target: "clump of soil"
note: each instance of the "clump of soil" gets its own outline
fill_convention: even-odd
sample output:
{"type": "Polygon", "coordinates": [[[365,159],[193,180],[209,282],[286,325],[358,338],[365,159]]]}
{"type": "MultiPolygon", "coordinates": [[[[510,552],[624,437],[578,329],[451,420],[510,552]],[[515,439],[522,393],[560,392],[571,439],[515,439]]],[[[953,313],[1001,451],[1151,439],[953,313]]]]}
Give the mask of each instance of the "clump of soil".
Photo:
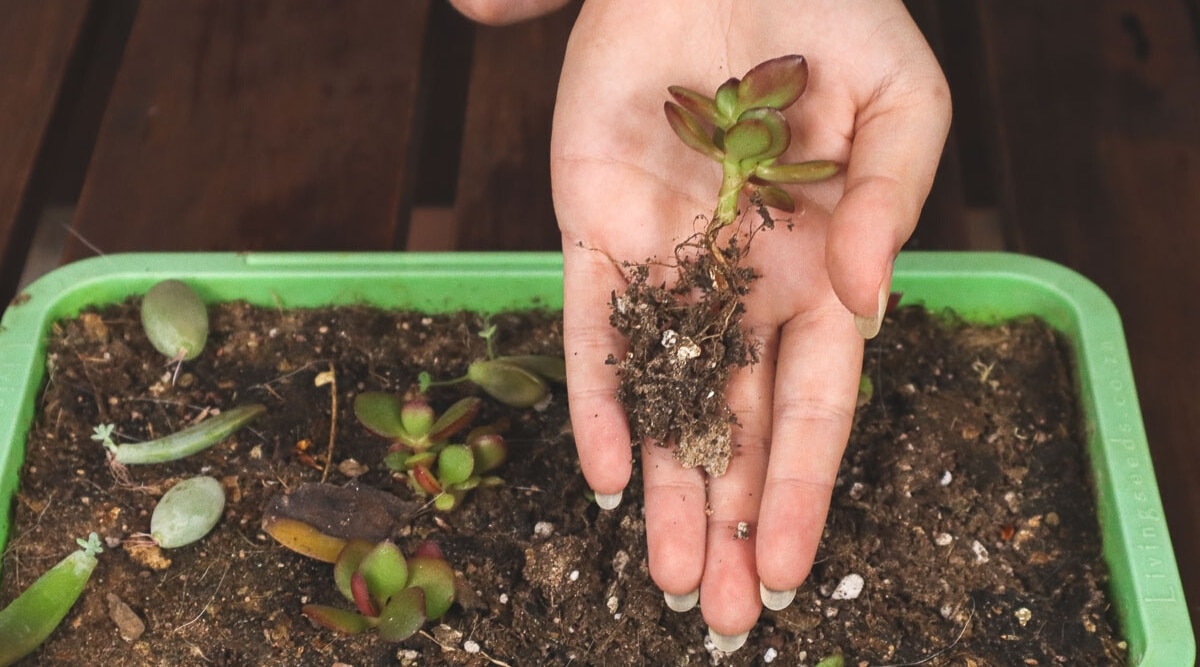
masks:
{"type": "Polygon", "coordinates": [[[740,265],[755,232],[775,226],[765,206],[756,205],[763,223],[746,234],[745,248],[738,244],[739,235],[731,235],[724,248],[710,244],[714,232],[699,233],[675,247],[674,284],[650,282],[651,261],[626,265],[629,275],[625,292],[612,295],[610,323],[629,343],[624,358],[609,357],[608,363],[616,366],[619,382],[618,398],[628,415],[632,441],[674,445],[675,458],[685,467],[703,467],[708,475],[720,476],[726,472],[732,452],[731,429],[737,426],[736,417],[726,403],[724,390],[734,369],[757,362],[757,350],[744,334],[740,323],[745,310],[741,300],[758,276],[752,268],[740,265]]]}
{"type": "MultiPolygon", "coordinates": [[[[337,379],[337,424],[329,482],[366,484],[414,501],[405,482],[392,479],[381,461],[388,444],[356,424],[350,406],[360,390],[407,391],[422,369],[449,378],[484,354],[480,318],[465,314],[429,316],[354,308],[285,312],[237,304],[213,307],[210,347],[184,368],[176,385],[140,329],[135,301],[59,323],[50,334],[49,374],[30,439],[0,584],[0,602],[8,600],[74,547],[74,539],[96,530],[109,546],[80,602],[29,665],[365,666],[376,665],[803,665],[842,651],[850,664],[1007,665],[1122,665],[1125,647],[1114,634],[1068,356],[1054,333],[1032,320],[989,329],[942,321],[914,308],[895,313],[869,347],[866,369],[875,383],[874,398],[858,412],[813,575],[787,610],[765,613],[743,649],[727,656],[705,647],[701,612],[671,613],[647,574],[640,480],[635,477],[620,508],[603,513],[590,501],[576,462],[564,396],[559,392],[545,410],[512,411],[487,400],[483,420],[510,419],[511,460],[499,471],[506,485],[476,490],[455,513],[421,512],[394,536],[406,552],[424,538],[437,540],[470,593],[439,623],[397,646],[370,635],[345,637],[312,626],[299,612],[305,602],[345,605],[332,584],[331,566],[304,558],[274,543],[258,526],[270,497],[323,477],[333,415],[330,387],[313,385],[316,374],[334,369],[337,379]],[[113,422],[121,439],[145,439],[175,431],[204,411],[254,401],[266,403],[270,412],[230,440],[183,462],[129,468],[131,484],[120,484],[107,467],[103,448],[89,438],[95,425],[113,422]],[[202,472],[221,479],[230,502],[215,531],[199,543],[173,551],[137,550],[122,543],[147,528],[154,502],[176,480],[202,472]],[[862,580],[858,595],[844,583],[862,580]]],[[[505,354],[561,353],[561,323],[556,313],[497,315],[497,350],[505,354]]],[[[435,390],[431,400],[441,408],[471,389],[463,386],[435,390]]]]}

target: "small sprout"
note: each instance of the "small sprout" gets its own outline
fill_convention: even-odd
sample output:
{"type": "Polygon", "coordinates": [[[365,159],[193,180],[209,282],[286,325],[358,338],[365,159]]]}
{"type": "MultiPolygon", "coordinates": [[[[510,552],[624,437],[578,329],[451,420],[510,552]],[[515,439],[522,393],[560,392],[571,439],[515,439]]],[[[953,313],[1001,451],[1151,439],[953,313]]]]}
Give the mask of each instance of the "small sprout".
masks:
{"type": "Polygon", "coordinates": [[[208,313],[204,303],[193,289],[181,281],[172,279],[157,283],[147,291],[141,306],[141,318],[144,330],[155,349],[172,360],[190,360],[198,356],[204,347],[209,333],[208,313]]]}
{"type": "Polygon", "coordinates": [[[840,654],[833,654],[819,661],[815,667],[844,667],[845,662],[844,657],[840,654]]]}
{"type": "Polygon", "coordinates": [[[454,602],[454,573],[437,548],[419,547],[417,552],[407,560],[390,540],[374,544],[359,539],[347,542],[334,563],[334,579],[339,592],[357,608],[356,612],[318,604],[305,605],[301,612],[319,625],[348,634],[358,634],[374,628],[385,641],[399,642],[411,637],[429,620],[440,619],[454,602]]]}
{"type": "Polygon", "coordinates": [[[216,479],[206,476],[197,476],[180,482],[167,491],[159,501],[152,514],[150,536],[158,546],[168,549],[182,547],[200,540],[212,530],[221,517],[225,504],[224,490],[216,479]]]}
{"type": "Polygon", "coordinates": [[[470,380],[497,400],[511,407],[522,408],[532,407],[546,400],[550,393],[549,382],[563,383],[566,379],[565,362],[562,358],[544,355],[526,355],[496,356],[494,352],[493,339],[496,329],[495,325],[490,325],[478,334],[487,340],[487,356],[471,363],[463,376],[447,380],[435,380],[426,372],[420,373],[418,379],[420,392],[425,393],[430,387],[451,385],[470,380]]]}
{"type": "Polygon", "coordinates": [[[101,426],[96,428],[92,439],[102,441],[115,463],[125,465],[160,463],[177,460],[197,453],[220,442],[265,412],[267,408],[260,404],[250,404],[230,409],[168,436],[147,442],[116,445],[111,440],[111,430],[105,433],[103,438],[99,438],[101,426]]]}
{"type": "Polygon", "coordinates": [[[870,403],[874,395],[874,385],[872,379],[865,373],[861,373],[860,380],[856,400],[856,407],[860,408],[870,403]]]}
{"type": "Polygon", "coordinates": [[[30,653],[43,643],[58,626],[82,593],[97,563],[96,555],[103,551],[97,534],[92,532],[87,540],[77,540],[80,549],[69,555],[40,577],[27,589],[0,612],[0,667],[11,665],[30,653]]]}
{"type": "Polygon", "coordinates": [[[115,449],[116,446],[112,438],[112,435],[116,426],[110,423],[105,423],[94,427],[91,439],[104,445],[109,450],[115,449]]]}

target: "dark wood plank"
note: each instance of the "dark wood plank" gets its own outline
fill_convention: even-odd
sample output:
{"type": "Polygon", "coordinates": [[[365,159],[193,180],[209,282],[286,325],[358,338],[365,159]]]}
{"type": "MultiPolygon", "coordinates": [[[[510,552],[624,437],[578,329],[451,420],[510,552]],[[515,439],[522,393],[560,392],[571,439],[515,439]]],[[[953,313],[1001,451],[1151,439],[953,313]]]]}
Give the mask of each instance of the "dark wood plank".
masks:
{"type": "MultiPolygon", "coordinates": [[[[918,226],[906,247],[924,250],[961,250],[970,248],[970,241],[966,223],[963,166],[961,150],[964,145],[962,121],[956,117],[952,125],[933,185],[921,214],[918,226]]],[[[961,27],[956,25],[948,26],[939,0],[906,0],[905,4],[945,71],[960,60],[957,53],[951,52],[946,33],[955,34],[961,27]]],[[[957,103],[962,91],[952,89],[952,93],[957,103]]],[[[948,76],[948,80],[953,84],[954,80],[948,76]]]]}
{"type": "MultiPolygon", "coordinates": [[[[326,250],[389,249],[406,239],[410,193],[411,129],[418,94],[420,59],[430,0],[339,2],[332,0],[187,0],[176,2],[142,2],[106,112],[73,225],[77,234],[105,252],[133,250],[326,250]]],[[[93,254],[83,241],[75,238],[64,251],[67,260],[93,254]]]]}
{"type": "Polygon", "coordinates": [[[993,81],[1004,165],[1004,210],[1019,250],[1057,260],[1087,275],[1108,292],[1122,314],[1158,478],[1194,624],[1200,621],[1200,512],[1200,458],[1196,454],[1196,438],[1200,431],[1200,350],[1193,338],[1200,325],[1200,311],[1190,301],[1200,290],[1200,122],[1200,54],[1185,0],[1011,0],[979,4],[993,81]]]}
{"type": "Polygon", "coordinates": [[[90,4],[89,0],[7,0],[0,4],[0,120],[0,219],[0,303],[7,303],[14,290],[33,236],[38,206],[34,177],[60,97],[64,83],[70,70],[78,41],[86,23],[90,4]]]}
{"type": "Polygon", "coordinates": [[[574,3],[564,10],[546,17],[504,28],[477,27],[455,211],[459,249],[556,249],[561,247],[550,194],[549,161],[550,131],[558,79],[566,43],[580,4],[574,3]]]}

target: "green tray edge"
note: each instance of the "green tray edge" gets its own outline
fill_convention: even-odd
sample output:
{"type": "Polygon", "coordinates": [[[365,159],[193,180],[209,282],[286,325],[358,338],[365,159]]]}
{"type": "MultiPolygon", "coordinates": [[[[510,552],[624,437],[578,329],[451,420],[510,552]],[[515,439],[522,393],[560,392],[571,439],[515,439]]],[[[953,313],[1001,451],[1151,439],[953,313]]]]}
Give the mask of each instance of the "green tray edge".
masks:
{"type": "MultiPolygon", "coordinates": [[[[1068,336],[1075,348],[1104,545],[1121,626],[1130,648],[1130,665],[1161,667],[1195,664],[1195,641],[1161,504],[1120,319],[1110,299],[1094,283],[1061,265],[1029,256],[995,252],[903,252],[896,263],[892,290],[905,292],[905,303],[921,303],[934,311],[948,309],[971,321],[995,322],[1023,315],[1037,315],[1068,336]]],[[[487,312],[526,308],[562,308],[562,257],[559,253],[460,252],[452,253],[127,253],[93,258],[67,265],[42,277],[17,296],[0,321],[0,496],[6,509],[0,516],[0,545],[7,540],[10,501],[16,489],[26,433],[34,411],[34,400],[44,376],[45,333],[53,321],[77,314],[85,305],[115,303],[165,278],[180,278],[192,284],[207,302],[242,299],[258,305],[298,308],[356,303],[442,312],[459,308],[487,312]]]]}

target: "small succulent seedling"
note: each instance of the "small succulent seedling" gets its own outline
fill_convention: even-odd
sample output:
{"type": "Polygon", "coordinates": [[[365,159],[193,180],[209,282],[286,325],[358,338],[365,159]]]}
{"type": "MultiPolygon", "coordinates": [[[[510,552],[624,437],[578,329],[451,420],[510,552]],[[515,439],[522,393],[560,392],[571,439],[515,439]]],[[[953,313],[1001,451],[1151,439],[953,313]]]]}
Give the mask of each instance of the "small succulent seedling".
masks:
{"type": "Polygon", "coordinates": [[[415,634],[427,621],[441,618],[455,601],[454,574],[438,546],[428,541],[407,559],[390,540],[374,544],[359,540],[351,540],[345,545],[334,564],[334,581],[340,593],[357,608],[355,612],[335,607],[315,604],[304,605],[303,614],[320,625],[347,634],[358,634],[375,628],[386,641],[400,642],[415,634]]]}
{"type": "Polygon", "coordinates": [[[92,532],[87,540],[77,540],[80,549],[69,555],[40,577],[27,589],[0,612],[0,667],[7,667],[33,651],[44,642],[64,618],[83,591],[97,563],[96,555],[103,551],[97,534],[92,532]]]}
{"type": "Polygon", "coordinates": [[[500,466],[507,457],[507,444],[493,427],[474,428],[459,445],[450,440],[466,428],[478,413],[481,403],[480,398],[470,397],[457,401],[439,417],[422,396],[405,402],[397,395],[381,392],[367,392],[357,396],[354,407],[356,416],[367,429],[395,441],[384,460],[389,469],[407,476],[411,488],[419,494],[432,496],[435,507],[445,511],[454,508],[468,491],[479,486],[500,484],[502,480],[485,474],[500,466]]]}
{"type": "Polygon", "coordinates": [[[791,130],[782,112],[798,100],[808,85],[808,65],[802,55],[788,55],[766,61],[752,68],[741,79],[731,78],[721,85],[713,98],[680,86],[667,88],[674,101],[666,101],[664,108],[670,126],[686,145],[720,163],[723,175],[716,210],[705,231],[705,245],[718,261],[724,256],[717,247],[717,232],[737,220],[739,199],[744,192],[759,204],[789,212],[794,210],[795,202],[780,185],[816,182],[833,176],[840,168],[836,162],[820,160],[789,164],[777,162],[791,144],[791,130]]]}
{"type": "Polygon", "coordinates": [[[141,307],[141,320],[145,331],[151,343],[159,352],[173,361],[191,360],[200,354],[204,347],[209,333],[209,323],[207,309],[197,293],[183,281],[171,279],[157,283],[149,289],[143,299],[141,307]]]}
{"type": "Polygon", "coordinates": [[[551,382],[564,382],[566,378],[565,363],[562,358],[545,355],[524,355],[496,356],[492,340],[497,329],[491,324],[478,334],[487,341],[487,357],[471,363],[463,376],[447,380],[434,380],[426,371],[419,375],[420,391],[425,392],[429,387],[450,385],[465,381],[473,382],[493,398],[512,407],[521,408],[534,407],[549,397],[551,382]]]}

